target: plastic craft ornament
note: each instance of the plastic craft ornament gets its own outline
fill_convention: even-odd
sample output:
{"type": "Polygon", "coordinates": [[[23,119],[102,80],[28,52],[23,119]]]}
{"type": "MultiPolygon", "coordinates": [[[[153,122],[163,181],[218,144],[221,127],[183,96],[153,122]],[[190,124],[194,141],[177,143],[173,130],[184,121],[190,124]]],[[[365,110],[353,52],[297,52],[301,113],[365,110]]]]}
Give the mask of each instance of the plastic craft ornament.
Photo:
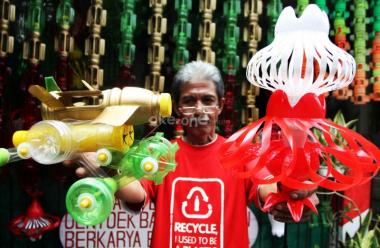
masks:
{"type": "Polygon", "coordinates": [[[8,163],[16,162],[17,161],[22,159],[17,155],[17,152],[15,148],[6,149],[4,148],[0,148],[0,168],[8,163]]]}
{"type": "Polygon", "coordinates": [[[75,221],[83,225],[95,225],[104,222],[111,212],[114,205],[114,195],[118,188],[126,185],[131,182],[142,178],[153,181],[157,184],[160,184],[168,173],[176,169],[175,155],[178,148],[177,143],[172,143],[163,137],[163,133],[155,133],[157,134],[142,140],[123,154],[117,151],[112,151],[108,149],[101,149],[97,152],[96,161],[101,165],[117,170],[117,175],[113,177],[85,178],[78,181],[71,186],[66,196],[66,206],[68,211],[75,221]]]}
{"type": "Polygon", "coordinates": [[[153,181],[157,184],[162,183],[163,179],[170,171],[174,171],[176,166],[175,159],[175,155],[178,148],[178,143],[172,143],[163,137],[163,133],[156,133],[155,135],[142,140],[130,148],[127,152],[123,153],[116,150],[113,151],[108,149],[101,149],[97,151],[97,163],[100,165],[119,170],[119,174],[124,175],[133,175],[134,180],[144,178],[153,181]]]}
{"type": "Polygon", "coordinates": [[[315,212],[318,212],[311,199],[293,200],[289,198],[289,191],[301,189],[309,190],[320,186],[333,190],[344,190],[367,181],[379,171],[380,152],[377,147],[355,132],[325,119],[326,108],[323,93],[347,86],[354,78],[356,65],[352,56],[330,42],[328,38],[329,24],[327,15],[315,5],[308,5],[300,18],[296,18],[294,11],[290,6],[282,11],[275,28],[275,39],[270,45],[257,52],[250,61],[247,67],[247,78],[254,85],[273,91],[268,103],[265,117],[239,130],[224,143],[220,151],[222,164],[242,177],[249,177],[258,184],[278,183],[280,192],[269,194],[262,210],[267,211],[273,206],[281,202],[286,202],[294,220],[299,222],[305,205],[315,212]],[[326,165],[327,174],[319,174],[320,165],[326,165]],[[339,168],[334,165],[341,164],[339,168]]]}
{"type": "Polygon", "coordinates": [[[51,120],[46,120],[35,123],[29,130],[21,130],[14,133],[12,138],[14,146],[17,148],[17,153],[20,158],[25,159],[31,158],[35,161],[41,164],[53,164],[62,162],[66,160],[72,159],[77,155],[84,152],[93,152],[103,147],[110,147],[122,151],[131,146],[133,142],[133,126],[128,125],[118,126],[114,127],[106,124],[98,124],[87,122],[76,121],[66,122],[51,120]]]}
{"type": "Polygon", "coordinates": [[[26,213],[16,217],[10,222],[9,227],[12,233],[19,236],[23,234],[27,237],[32,241],[36,241],[42,238],[42,235],[47,231],[52,230],[58,227],[60,223],[59,217],[48,214],[45,213],[36,197],[33,197],[32,203],[29,206],[26,213]]]}

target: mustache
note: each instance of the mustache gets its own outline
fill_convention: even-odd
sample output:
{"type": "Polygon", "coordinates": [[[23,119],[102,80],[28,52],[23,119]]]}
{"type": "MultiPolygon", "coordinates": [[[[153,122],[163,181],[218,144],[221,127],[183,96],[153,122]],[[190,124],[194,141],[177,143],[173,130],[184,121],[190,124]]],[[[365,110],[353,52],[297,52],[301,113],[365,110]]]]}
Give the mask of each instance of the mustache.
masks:
{"type": "Polygon", "coordinates": [[[207,122],[211,120],[211,118],[207,115],[202,115],[198,117],[195,118],[199,121],[207,121],[207,122]]]}

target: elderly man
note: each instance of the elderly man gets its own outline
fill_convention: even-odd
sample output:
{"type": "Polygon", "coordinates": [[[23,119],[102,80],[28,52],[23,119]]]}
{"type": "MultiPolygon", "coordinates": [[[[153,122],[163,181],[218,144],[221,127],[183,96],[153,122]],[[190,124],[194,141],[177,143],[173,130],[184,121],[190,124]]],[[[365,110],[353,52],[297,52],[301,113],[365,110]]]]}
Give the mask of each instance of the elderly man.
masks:
{"type": "MultiPolygon", "coordinates": [[[[186,64],[181,68],[175,76],[172,88],[174,103],[174,109],[181,120],[184,130],[183,137],[175,140],[179,146],[176,156],[177,167],[175,172],[169,173],[162,184],[158,185],[147,181],[135,181],[122,188],[117,192],[117,196],[128,204],[131,208],[140,209],[147,201],[154,201],[156,210],[155,221],[152,240],[152,247],[248,247],[247,204],[253,200],[257,205],[271,192],[276,191],[276,185],[263,185],[259,187],[254,182],[234,177],[228,172],[223,169],[217,156],[218,150],[225,139],[216,133],[216,125],[223,108],[224,87],[219,70],[213,65],[199,61],[186,64]]],[[[271,211],[278,220],[291,221],[291,217],[284,205],[279,205],[271,211]]],[[[296,198],[305,198],[314,192],[297,192],[291,194],[296,198]]],[[[309,213],[306,210],[305,219],[309,213]]],[[[84,171],[78,171],[80,175],[84,171]]]]}

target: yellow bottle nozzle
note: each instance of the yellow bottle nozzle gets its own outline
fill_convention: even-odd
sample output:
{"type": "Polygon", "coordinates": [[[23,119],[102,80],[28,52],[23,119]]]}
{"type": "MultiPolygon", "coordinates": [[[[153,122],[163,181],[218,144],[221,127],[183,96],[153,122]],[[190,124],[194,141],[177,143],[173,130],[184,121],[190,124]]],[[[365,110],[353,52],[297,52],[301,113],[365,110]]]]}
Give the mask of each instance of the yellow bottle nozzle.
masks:
{"type": "Polygon", "coordinates": [[[154,166],[152,162],[148,161],[149,162],[144,163],[143,167],[144,169],[144,171],[149,172],[151,172],[153,170],[154,166]]]}
{"type": "Polygon", "coordinates": [[[162,117],[167,117],[171,116],[172,110],[172,103],[170,94],[166,93],[162,93],[161,95],[160,93],[159,102],[160,109],[159,111],[162,117]]]}
{"type": "Polygon", "coordinates": [[[98,153],[97,160],[103,163],[107,161],[108,159],[108,158],[107,154],[103,153],[100,153],[99,155],[98,153]]]}
{"type": "Polygon", "coordinates": [[[28,157],[29,153],[29,149],[26,147],[21,147],[23,148],[19,149],[19,155],[22,157],[28,157]]]}
{"type": "Polygon", "coordinates": [[[17,131],[13,134],[12,141],[14,146],[16,147],[20,144],[27,141],[27,137],[28,131],[26,130],[19,130],[21,131],[17,131]]]}
{"type": "Polygon", "coordinates": [[[87,198],[83,198],[80,202],[80,204],[79,204],[81,208],[90,208],[92,204],[92,203],[91,199],[87,198]]]}
{"type": "Polygon", "coordinates": [[[90,208],[92,205],[92,201],[89,197],[85,197],[80,201],[79,206],[82,208],[90,208]]]}
{"type": "Polygon", "coordinates": [[[159,167],[157,160],[151,157],[145,157],[140,163],[140,168],[145,172],[143,173],[149,174],[153,174],[157,172],[159,167]]]}

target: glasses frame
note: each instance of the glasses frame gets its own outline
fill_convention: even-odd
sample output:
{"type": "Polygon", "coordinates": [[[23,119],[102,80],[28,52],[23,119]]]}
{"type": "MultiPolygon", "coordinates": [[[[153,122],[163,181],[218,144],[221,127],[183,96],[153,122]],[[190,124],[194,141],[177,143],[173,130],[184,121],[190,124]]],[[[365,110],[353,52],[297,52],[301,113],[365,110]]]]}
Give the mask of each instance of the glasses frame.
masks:
{"type": "Polygon", "coordinates": [[[182,106],[177,108],[182,111],[180,112],[184,115],[193,115],[199,107],[200,108],[201,108],[202,113],[206,114],[210,114],[214,113],[215,110],[219,110],[219,106],[217,105],[214,105],[210,106],[182,106]],[[193,110],[190,112],[185,112],[188,110],[193,110]],[[210,109],[210,111],[206,111],[206,109],[210,109]]]}

